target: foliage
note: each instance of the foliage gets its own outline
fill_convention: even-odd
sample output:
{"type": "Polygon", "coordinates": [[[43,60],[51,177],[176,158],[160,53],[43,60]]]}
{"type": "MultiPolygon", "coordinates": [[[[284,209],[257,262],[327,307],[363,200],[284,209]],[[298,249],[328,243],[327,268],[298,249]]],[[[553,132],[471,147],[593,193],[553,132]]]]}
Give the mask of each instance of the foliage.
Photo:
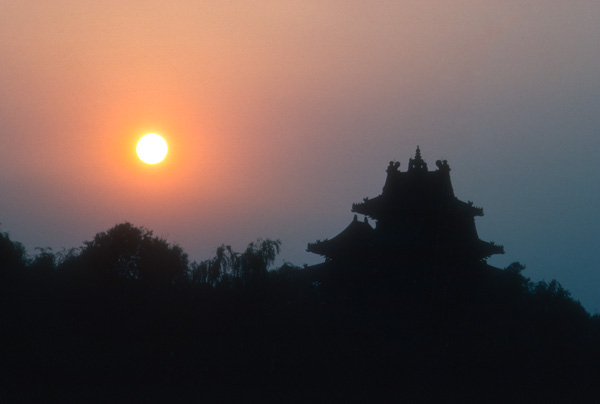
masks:
{"type": "Polygon", "coordinates": [[[56,269],[57,256],[52,253],[52,248],[39,248],[39,247],[35,249],[39,251],[37,255],[29,262],[28,266],[30,270],[47,271],[56,269]]]}
{"type": "Polygon", "coordinates": [[[279,240],[259,239],[255,242],[251,242],[243,253],[234,252],[230,245],[222,245],[216,249],[215,257],[198,263],[193,263],[191,267],[191,279],[194,284],[207,284],[211,286],[229,286],[255,284],[266,277],[270,266],[272,265],[277,255],[280,251],[281,242],[279,240]]]}
{"type": "Polygon", "coordinates": [[[26,261],[26,252],[24,246],[18,242],[12,241],[8,233],[0,233],[0,277],[11,277],[18,271],[24,268],[26,261]]]}
{"type": "Polygon", "coordinates": [[[184,279],[188,266],[187,254],[177,245],[171,245],[164,239],[154,236],[153,232],[142,227],[136,227],[127,222],[117,225],[105,232],[98,233],[91,241],[87,241],[78,258],[79,262],[87,269],[106,280],[113,281],[121,279],[138,280],[153,284],[166,284],[176,282],[184,279]]]}

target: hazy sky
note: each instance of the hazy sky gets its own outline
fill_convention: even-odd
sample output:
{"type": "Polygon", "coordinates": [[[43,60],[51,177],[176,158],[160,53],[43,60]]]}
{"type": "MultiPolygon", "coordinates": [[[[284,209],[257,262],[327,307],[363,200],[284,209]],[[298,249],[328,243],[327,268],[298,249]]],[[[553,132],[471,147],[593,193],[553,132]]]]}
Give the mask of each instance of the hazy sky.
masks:
{"type": "Polygon", "coordinates": [[[281,258],[298,265],[319,262],[319,257],[305,252],[306,243],[334,236],[352,220],[351,203],[380,194],[389,160],[399,160],[403,171],[418,144],[431,168],[439,157],[449,161],[456,196],[484,208],[486,215],[476,220],[481,239],[505,245],[506,254],[489,260],[501,268],[516,260],[528,265],[525,274],[536,280],[555,278],[593,313],[600,312],[600,179],[600,2],[587,1],[260,1],[111,1],[73,0],[49,1],[0,1],[0,227],[34,254],[34,247],[71,248],[124,220],[145,227],[181,246],[196,260],[208,259],[222,242],[239,249],[258,237],[279,238],[284,243],[281,258]],[[167,161],[157,166],[146,166],[135,157],[135,141],[148,131],[163,134],[171,148],[167,161]]]}

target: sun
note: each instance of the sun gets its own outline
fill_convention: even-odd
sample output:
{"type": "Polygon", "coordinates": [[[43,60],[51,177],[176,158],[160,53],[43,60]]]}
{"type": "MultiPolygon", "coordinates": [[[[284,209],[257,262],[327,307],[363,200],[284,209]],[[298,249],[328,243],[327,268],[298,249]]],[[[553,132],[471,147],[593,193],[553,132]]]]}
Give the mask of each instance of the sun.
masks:
{"type": "Polygon", "coordinates": [[[166,141],[160,136],[154,133],[151,133],[144,136],[138,141],[136,150],[138,156],[144,163],[151,164],[156,164],[162,161],[167,156],[168,148],[166,141]]]}

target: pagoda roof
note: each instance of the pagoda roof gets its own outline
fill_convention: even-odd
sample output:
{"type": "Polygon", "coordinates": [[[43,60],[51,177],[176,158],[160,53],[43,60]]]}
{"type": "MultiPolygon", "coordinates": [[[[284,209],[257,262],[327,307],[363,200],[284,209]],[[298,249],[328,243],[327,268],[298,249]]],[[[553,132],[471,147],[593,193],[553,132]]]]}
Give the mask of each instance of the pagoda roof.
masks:
{"type": "Polygon", "coordinates": [[[357,248],[370,244],[374,230],[368,222],[367,218],[363,221],[359,221],[356,214],[354,220],[341,232],[336,236],[330,239],[318,240],[314,243],[308,243],[307,251],[329,257],[335,256],[341,253],[346,254],[357,248]]]}
{"type": "Polygon", "coordinates": [[[438,210],[442,207],[447,207],[472,216],[483,216],[483,209],[473,206],[473,202],[464,202],[455,197],[449,174],[450,168],[446,160],[440,160],[436,162],[437,170],[429,171],[426,164],[422,159],[418,146],[414,158],[410,159],[408,171],[400,172],[400,162],[390,162],[386,171],[387,175],[382,194],[372,199],[366,198],[360,203],[356,203],[351,206],[353,212],[369,216],[378,220],[384,217],[403,215],[412,215],[416,211],[438,210]]]}
{"type": "Polygon", "coordinates": [[[357,217],[340,233],[331,239],[308,244],[307,251],[333,259],[343,260],[387,254],[413,259],[417,257],[445,255],[450,256],[457,262],[484,260],[494,254],[503,254],[504,250],[502,246],[479,239],[475,224],[475,216],[483,216],[483,209],[475,206],[471,201],[465,202],[458,199],[454,194],[450,178],[450,168],[446,160],[436,160],[437,170],[429,171],[418,146],[414,157],[410,159],[407,171],[400,171],[400,163],[391,161],[386,169],[387,177],[381,194],[371,199],[365,198],[363,202],[352,205],[352,212],[365,215],[365,222],[358,221],[357,217]],[[367,221],[367,216],[376,220],[376,225],[373,229],[367,221]]]}
{"type": "Polygon", "coordinates": [[[504,247],[501,245],[496,244],[493,242],[487,242],[482,240],[478,240],[476,248],[479,256],[483,258],[487,258],[493,255],[498,254],[505,254],[504,247]]]}

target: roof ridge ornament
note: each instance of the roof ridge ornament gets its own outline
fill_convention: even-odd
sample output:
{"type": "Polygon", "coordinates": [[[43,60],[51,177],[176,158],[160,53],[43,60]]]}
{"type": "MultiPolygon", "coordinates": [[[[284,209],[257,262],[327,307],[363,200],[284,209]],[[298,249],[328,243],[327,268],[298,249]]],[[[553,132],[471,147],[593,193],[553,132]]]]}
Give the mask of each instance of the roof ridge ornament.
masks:
{"type": "Polygon", "coordinates": [[[449,172],[450,170],[447,160],[437,160],[435,164],[439,168],[437,169],[441,171],[445,171],[449,172]]]}
{"type": "Polygon", "coordinates": [[[408,171],[423,171],[428,172],[427,165],[422,158],[420,148],[417,144],[417,146],[414,158],[410,158],[409,160],[409,164],[408,171]]]}
{"type": "Polygon", "coordinates": [[[400,162],[392,161],[390,161],[386,171],[389,175],[391,173],[395,173],[399,172],[400,164],[400,162]]]}

